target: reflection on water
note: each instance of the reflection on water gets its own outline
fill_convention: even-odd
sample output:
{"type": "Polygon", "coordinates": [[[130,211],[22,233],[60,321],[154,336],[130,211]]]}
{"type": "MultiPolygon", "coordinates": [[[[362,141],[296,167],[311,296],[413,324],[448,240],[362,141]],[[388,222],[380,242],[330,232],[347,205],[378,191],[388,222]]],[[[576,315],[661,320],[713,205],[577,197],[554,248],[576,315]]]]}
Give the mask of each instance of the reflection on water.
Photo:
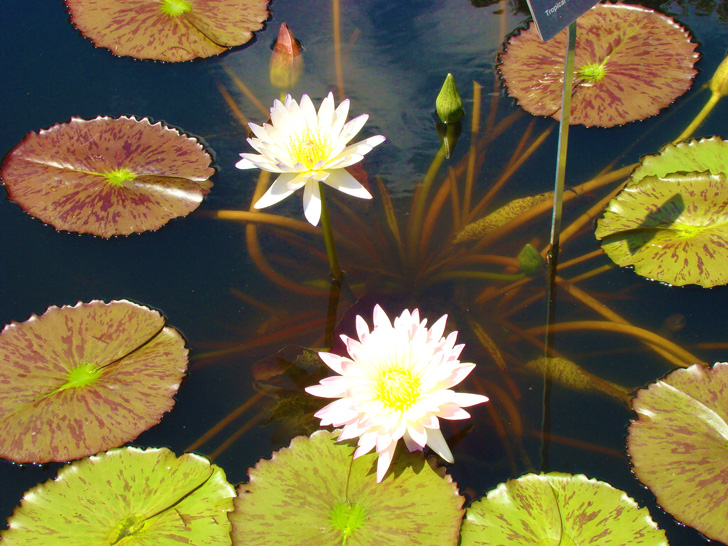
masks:
{"type": "MultiPolygon", "coordinates": [[[[299,226],[251,225],[210,219],[220,209],[248,210],[258,174],[234,169],[247,132],[219,93],[222,85],[250,121],[263,122],[265,117],[240,92],[225,68],[234,72],[266,107],[280,94],[269,82],[270,45],[281,22],[286,22],[304,45],[305,70],[292,94],[308,93],[318,102],[331,90],[338,94],[329,1],[275,2],[273,18],[251,46],[212,59],[178,65],[134,61],[95,49],[70,26],[60,4],[31,16],[19,0],[8,0],[2,48],[14,54],[0,61],[4,67],[2,151],[7,152],[28,132],[79,116],[134,114],[159,119],[202,137],[215,153],[215,186],[199,212],[153,233],[107,241],[58,232],[31,219],[8,201],[0,209],[2,272],[0,318],[3,324],[41,312],[47,307],[97,299],[128,298],[160,309],[187,338],[194,359],[173,411],[134,443],[169,446],[178,453],[191,446],[215,457],[233,483],[245,480],[246,468],[312,425],[310,399],[300,396],[300,388],[317,380],[322,371],[289,344],[321,348],[325,343],[328,296],[327,262],[321,237],[299,226]],[[235,408],[241,408],[216,434],[204,435],[235,408]]],[[[469,428],[445,428],[456,462],[451,471],[463,490],[478,496],[506,479],[540,467],[542,382],[535,360],[543,356],[544,283],[540,276],[522,276],[516,258],[527,243],[541,251],[548,240],[548,211],[469,245],[453,244],[458,229],[515,199],[549,191],[554,172],[555,122],[523,114],[498,88],[493,69],[502,38],[526,18],[507,3],[478,8],[461,0],[411,3],[370,0],[342,5],[341,38],[343,92],[352,102],[351,117],[365,112],[371,116],[362,137],[383,134],[389,139],[365,159],[362,172],[374,197],[371,203],[332,196],[330,206],[347,283],[339,300],[340,332],[355,338],[353,315],[369,317],[376,302],[392,316],[416,307],[432,322],[444,313],[466,347],[461,359],[479,364],[467,387],[486,391],[492,402],[473,409],[469,428]],[[434,100],[447,72],[454,74],[467,112],[460,140],[450,160],[441,156],[433,118],[434,100]],[[477,130],[471,135],[473,115],[480,108],[477,130]]],[[[703,346],[721,342],[726,319],[725,289],[669,288],[611,267],[593,237],[592,221],[577,226],[562,250],[556,321],[569,326],[556,333],[555,352],[603,383],[633,388],[665,374],[687,352],[706,362],[725,360],[725,349],[703,346]],[[610,313],[669,338],[661,353],[644,344],[634,332],[603,327],[610,313]]],[[[716,14],[701,15],[702,7],[676,5],[683,22],[701,43],[700,72],[691,91],[658,117],[611,130],[571,128],[564,226],[568,226],[616,186],[620,178],[603,187],[583,186],[613,161],[612,170],[631,164],[679,134],[707,98],[701,89],[725,55],[728,27],[716,14]]],[[[632,476],[622,448],[630,413],[623,397],[556,385],[552,394],[550,469],[583,474],[610,482],[647,506],[673,544],[696,544],[701,538],[671,521],[632,476]]],[[[55,468],[0,464],[5,518],[26,488],[55,474],[55,468]]],[[[277,216],[303,221],[298,194],[270,210],[277,216]]],[[[726,104],[719,105],[697,136],[719,134],[726,115],[726,104]]]]}

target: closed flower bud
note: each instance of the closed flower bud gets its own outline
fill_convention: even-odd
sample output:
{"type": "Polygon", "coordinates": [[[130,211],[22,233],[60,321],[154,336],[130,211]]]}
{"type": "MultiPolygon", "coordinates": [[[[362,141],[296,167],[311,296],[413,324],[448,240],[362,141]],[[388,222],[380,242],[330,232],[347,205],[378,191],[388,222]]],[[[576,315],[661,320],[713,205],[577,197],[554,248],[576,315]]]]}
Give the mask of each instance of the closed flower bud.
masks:
{"type": "Polygon", "coordinates": [[[710,89],[714,94],[718,94],[722,96],[728,95],[728,56],[726,56],[717,69],[710,82],[710,89]]]}
{"type": "Polygon", "coordinates": [[[452,123],[460,120],[464,116],[464,111],[461,99],[459,94],[452,74],[448,73],[441,90],[436,99],[436,110],[439,117],[443,123],[452,123]]]}
{"type": "Polygon", "coordinates": [[[270,66],[270,80],[272,85],[280,89],[287,90],[295,86],[303,72],[304,67],[300,44],[294,37],[286,23],[282,23],[280,27],[278,37],[274,44],[273,49],[270,66]]]}

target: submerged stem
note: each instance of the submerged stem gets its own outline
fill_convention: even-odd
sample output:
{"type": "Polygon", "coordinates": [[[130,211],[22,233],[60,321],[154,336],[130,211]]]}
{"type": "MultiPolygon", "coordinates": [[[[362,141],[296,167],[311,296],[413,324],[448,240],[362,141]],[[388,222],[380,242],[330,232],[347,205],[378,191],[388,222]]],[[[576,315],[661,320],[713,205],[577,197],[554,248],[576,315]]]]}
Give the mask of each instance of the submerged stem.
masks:
{"type": "Polygon", "coordinates": [[[341,281],[344,275],[339,266],[338,258],[335,246],[333,233],[327,206],[324,194],[324,184],[319,181],[319,188],[321,203],[321,225],[323,233],[326,250],[330,266],[331,274],[332,278],[336,281],[341,281]]]}

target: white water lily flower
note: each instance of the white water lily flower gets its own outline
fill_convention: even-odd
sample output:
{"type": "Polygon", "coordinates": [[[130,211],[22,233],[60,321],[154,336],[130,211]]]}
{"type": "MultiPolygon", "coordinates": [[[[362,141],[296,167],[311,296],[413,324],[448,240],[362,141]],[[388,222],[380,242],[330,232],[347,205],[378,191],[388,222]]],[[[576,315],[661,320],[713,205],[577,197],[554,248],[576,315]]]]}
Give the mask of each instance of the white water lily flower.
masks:
{"type": "Polygon", "coordinates": [[[307,393],[326,398],[339,398],[315,414],[323,425],[343,426],[338,441],[359,437],[354,459],[376,448],[378,455],[377,482],[381,481],[389,468],[398,440],[402,437],[409,451],[422,450],[427,444],[447,462],[453,462],[453,457],[439,427],[439,418],[454,420],[471,417],[463,408],[488,401],[486,396],[453,392],[450,388],[461,382],[476,365],[469,363],[460,363],[458,359],[464,345],[455,345],[456,331],[442,338],[447,315],[439,319],[430,329],[426,328],[426,320],[420,321],[418,310],[404,312],[392,323],[379,305],[374,307],[372,332],[361,315],[355,318],[359,341],[342,336],[351,359],[322,351],[319,355],[328,366],[340,375],[323,379],[319,384],[306,388],[307,393]]]}
{"type": "Polygon", "coordinates": [[[369,117],[365,113],[347,122],[349,99],[344,100],[335,109],[333,94],[329,93],[322,103],[317,114],[310,97],[304,93],[299,104],[287,94],[284,104],[275,99],[271,112],[271,122],[260,126],[253,123],[248,124],[256,137],[247,139],[249,143],[261,155],[244,153],[240,154],[242,158],[235,166],[241,169],[256,168],[280,174],[265,194],[254,204],[254,208],[259,209],[276,204],[303,186],[304,215],[313,226],[318,224],[321,212],[321,198],[319,190],[319,181],[350,195],[361,198],[371,199],[369,192],[343,168],[359,162],[373,147],[383,142],[385,137],[378,135],[350,145],[346,145],[361,129],[369,117]]]}

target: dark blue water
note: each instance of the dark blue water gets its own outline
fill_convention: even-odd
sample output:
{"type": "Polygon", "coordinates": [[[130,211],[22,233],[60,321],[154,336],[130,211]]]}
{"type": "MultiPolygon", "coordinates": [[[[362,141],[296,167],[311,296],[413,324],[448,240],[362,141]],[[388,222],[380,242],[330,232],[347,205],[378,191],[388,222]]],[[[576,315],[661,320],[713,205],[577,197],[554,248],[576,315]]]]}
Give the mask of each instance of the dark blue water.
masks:
{"type": "MultiPolygon", "coordinates": [[[[186,337],[194,359],[173,411],[134,443],[146,446],[166,445],[179,453],[228,413],[254,394],[251,365],[289,343],[320,345],[324,327],[303,328],[300,335],[240,351],[209,366],[199,358],[211,349],[236,347],[255,340],[271,316],[230,292],[238,289],[275,308],[294,325],[303,310],[324,319],[326,298],[297,298],[265,279],[248,256],[243,225],[212,220],[205,214],[220,209],[248,209],[257,174],[233,168],[240,151],[248,151],[244,131],[219,94],[217,82],[228,88],[250,120],[265,121],[236,90],[221,65],[225,62],[267,106],[279,93],[268,82],[270,47],[280,23],[286,21],[305,46],[306,71],[293,94],[308,93],[317,100],[336,87],[329,1],[276,1],[272,19],[251,45],[215,58],[180,64],[166,64],[115,57],[81,37],[69,22],[61,1],[30,9],[20,0],[6,0],[2,9],[0,106],[2,113],[0,153],[5,154],[29,132],[77,117],[133,115],[164,121],[202,139],[214,157],[214,187],[199,211],[151,233],[107,240],[56,231],[29,217],[14,202],[0,201],[0,325],[41,313],[48,307],[92,300],[129,299],[161,310],[186,337]]],[[[352,115],[371,114],[363,135],[384,134],[389,140],[366,158],[365,170],[381,176],[403,216],[408,212],[411,194],[438,148],[431,115],[435,98],[447,71],[455,75],[468,112],[472,112],[472,80],[483,85],[483,118],[498,95],[500,118],[518,109],[494,87],[494,64],[500,43],[498,6],[475,8],[465,0],[402,2],[368,0],[342,3],[342,32],[345,92],[352,99],[352,115]]],[[[675,137],[708,97],[700,91],[726,53],[728,25],[713,11],[676,4],[669,6],[695,35],[703,55],[693,89],[662,116],[610,130],[572,127],[567,184],[583,182],[616,156],[619,165],[631,164],[675,137]]],[[[630,270],[614,270],[582,285],[635,324],[659,331],[668,316],[684,315],[685,327],[672,335],[682,345],[723,340],[728,322],[728,292],[724,289],[672,288],[638,278],[630,270]]],[[[515,469],[486,409],[474,408],[473,431],[456,446],[453,473],[460,486],[481,495],[499,483],[539,466],[541,398],[540,379],[513,371],[522,398],[515,402],[529,432],[522,441],[533,468],[519,457],[515,469]]],[[[556,389],[552,402],[555,434],[621,451],[630,411],[607,398],[556,389]]],[[[556,348],[571,355],[582,355],[591,372],[634,387],[660,377],[670,368],[628,339],[586,334],[557,337],[556,348]],[[617,345],[624,353],[607,352],[617,345]]],[[[682,527],[654,506],[651,495],[631,476],[626,458],[554,442],[550,454],[551,469],[602,478],[646,504],[673,545],[702,543],[696,532],[682,527]]],[[[450,284],[416,295],[406,290],[368,299],[367,320],[375,299],[397,314],[405,306],[419,306],[432,321],[448,312],[467,346],[463,359],[482,363],[481,377],[500,383],[490,357],[467,330],[465,306],[457,300],[464,287],[450,284]]],[[[216,459],[234,484],[246,479],[246,469],[290,439],[272,427],[254,427],[216,459]]],[[[514,177],[500,201],[548,190],[553,180],[555,133],[514,177]]],[[[42,467],[1,463],[2,518],[8,517],[26,489],[55,475],[57,465],[42,467]]],[[[497,175],[532,117],[526,115],[492,145],[475,188],[480,196],[497,175]]],[[[306,256],[275,237],[263,236],[260,241],[266,255],[282,257],[275,267],[290,273],[306,256]]],[[[491,332],[514,367],[538,356],[537,351],[496,328],[491,332]]],[[[722,102],[695,136],[725,133],[728,106],[722,102]]],[[[542,300],[528,307],[517,319],[530,326],[542,323],[546,311],[542,300]]],[[[565,250],[565,260],[598,247],[588,232],[565,250]]],[[[566,299],[557,308],[563,321],[593,316],[566,299]]],[[[299,195],[280,203],[272,212],[302,219],[299,195]]],[[[208,454],[258,410],[252,410],[200,451],[208,454]]],[[[366,272],[353,268],[348,279],[353,285],[372,281],[375,293],[384,292],[366,272]]],[[[509,32],[527,17],[506,5],[505,29],[509,32]]],[[[450,165],[462,160],[470,142],[466,128],[450,165]]],[[[306,270],[310,278],[326,278],[326,263],[320,260],[306,270]]],[[[542,221],[530,236],[546,241],[549,225],[542,221]]],[[[362,219],[378,222],[374,207],[361,205],[362,219]]],[[[724,352],[699,352],[708,361],[725,360],[724,352]]],[[[541,118],[535,124],[534,135],[555,123],[541,118]]],[[[509,414],[493,399],[500,415],[508,426],[509,414]]],[[[346,202],[357,212],[360,203],[346,202]]]]}

